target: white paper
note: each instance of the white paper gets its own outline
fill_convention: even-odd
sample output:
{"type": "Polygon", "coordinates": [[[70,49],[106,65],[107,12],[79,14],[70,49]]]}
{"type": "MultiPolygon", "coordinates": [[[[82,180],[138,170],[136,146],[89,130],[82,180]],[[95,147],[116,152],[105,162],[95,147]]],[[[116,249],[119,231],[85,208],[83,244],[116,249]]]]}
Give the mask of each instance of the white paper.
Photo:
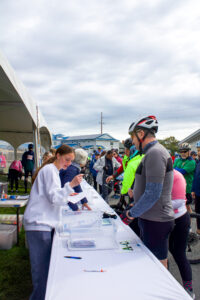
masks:
{"type": "Polygon", "coordinates": [[[82,193],[78,193],[77,195],[72,196],[68,196],[67,199],[68,201],[74,203],[74,204],[78,202],[85,197],[86,197],[84,192],[80,192],[82,193]]]}
{"type": "Polygon", "coordinates": [[[29,196],[27,195],[20,195],[15,198],[18,200],[25,200],[29,198],[29,196]]]}

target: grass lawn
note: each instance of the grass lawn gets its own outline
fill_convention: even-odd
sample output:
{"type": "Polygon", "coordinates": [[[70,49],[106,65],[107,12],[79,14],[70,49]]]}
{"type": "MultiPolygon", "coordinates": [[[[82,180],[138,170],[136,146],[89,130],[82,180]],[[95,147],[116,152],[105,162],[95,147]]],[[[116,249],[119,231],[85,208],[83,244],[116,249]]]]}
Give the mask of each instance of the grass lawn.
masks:
{"type": "MultiPolygon", "coordinates": [[[[25,233],[23,228],[20,233],[19,247],[15,246],[9,250],[0,250],[0,300],[28,300],[32,290],[30,269],[28,248],[26,250],[25,243],[25,233]]],[[[0,214],[16,214],[16,208],[0,208],[0,214]]],[[[19,185],[18,194],[24,194],[24,185],[23,181],[19,181],[19,185]]],[[[5,175],[0,175],[0,181],[3,182],[7,179],[5,175]]],[[[23,214],[25,208],[24,207],[20,209],[20,214],[23,214]]],[[[14,193],[10,193],[10,190],[8,190],[8,194],[16,194],[14,193]]],[[[28,192],[30,192],[30,183],[29,185],[28,192]]]]}

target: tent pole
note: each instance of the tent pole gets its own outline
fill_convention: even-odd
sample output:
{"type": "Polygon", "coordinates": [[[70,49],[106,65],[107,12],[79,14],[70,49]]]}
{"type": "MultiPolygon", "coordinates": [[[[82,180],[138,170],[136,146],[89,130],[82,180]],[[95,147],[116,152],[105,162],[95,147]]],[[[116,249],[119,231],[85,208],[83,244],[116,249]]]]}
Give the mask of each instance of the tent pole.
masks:
{"type": "Polygon", "coordinates": [[[18,148],[14,147],[14,160],[17,160],[17,149],[18,148]]]}
{"type": "MultiPolygon", "coordinates": [[[[37,117],[37,137],[38,149],[38,153],[40,159],[42,156],[41,147],[40,131],[39,116],[39,110],[38,105],[36,105],[37,117]]],[[[39,167],[40,165],[40,160],[39,161],[39,167]]]]}
{"type": "Polygon", "coordinates": [[[39,163],[39,155],[38,142],[37,129],[34,123],[34,122],[32,123],[33,127],[33,138],[35,149],[34,147],[35,152],[34,150],[35,154],[35,167],[38,168],[40,164],[39,163]]]}

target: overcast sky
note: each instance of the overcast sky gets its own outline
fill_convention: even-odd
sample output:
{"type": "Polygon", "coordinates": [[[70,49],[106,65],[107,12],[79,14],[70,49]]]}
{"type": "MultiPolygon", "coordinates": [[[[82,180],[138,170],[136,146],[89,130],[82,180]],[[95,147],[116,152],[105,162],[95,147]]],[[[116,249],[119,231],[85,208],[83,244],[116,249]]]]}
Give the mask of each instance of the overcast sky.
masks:
{"type": "Polygon", "coordinates": [[[179,141],[200,127],[200,0],[74,0],[70,1],[44,0],[0,0],[0,48],[28,90],[32,97],[38,104],[52,133],[61,133],[65,135],[74,135],[100,133],[100,113],[103,112],[104,122],[104,131],[119,139],[126,139],[129,125],[138,118],[147,115],[156,115],[160,124],[158,138],[163,138],[174,135],[179,141]]]}

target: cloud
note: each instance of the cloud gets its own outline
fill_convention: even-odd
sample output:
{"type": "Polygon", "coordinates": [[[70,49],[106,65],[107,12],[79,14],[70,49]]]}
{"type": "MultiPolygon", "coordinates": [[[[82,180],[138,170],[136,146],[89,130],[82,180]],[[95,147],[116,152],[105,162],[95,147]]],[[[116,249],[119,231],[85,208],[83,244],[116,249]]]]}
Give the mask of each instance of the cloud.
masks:
{"type": "Polygon", "coordinates": [[[0,26],[2,33],[0,37],[1,49],[7,57],[14,69],[38,104],[52,132],[73,135],[96,133],[100,131],[100,112],[103,112],[104,122],[104,130],[117,138],[122,139],[127,136],[127,131],[131,122],[147,114],[155,114],[159,120],[161,137],[175,135],[177,139],[182,139],[189,133],[199,128],[200,65],[199,58],[200,45],[199,38],[200,20],[198,14],[200,3],[196,0],[191,2],[184,0],[172,1],[145,0],[137,1],[126,0],[118,1],[76,0],[72,2],[63,2],[58,5],[57,1],[37,0],[33,2],[2,0],[0,6],[0,26]]]}

